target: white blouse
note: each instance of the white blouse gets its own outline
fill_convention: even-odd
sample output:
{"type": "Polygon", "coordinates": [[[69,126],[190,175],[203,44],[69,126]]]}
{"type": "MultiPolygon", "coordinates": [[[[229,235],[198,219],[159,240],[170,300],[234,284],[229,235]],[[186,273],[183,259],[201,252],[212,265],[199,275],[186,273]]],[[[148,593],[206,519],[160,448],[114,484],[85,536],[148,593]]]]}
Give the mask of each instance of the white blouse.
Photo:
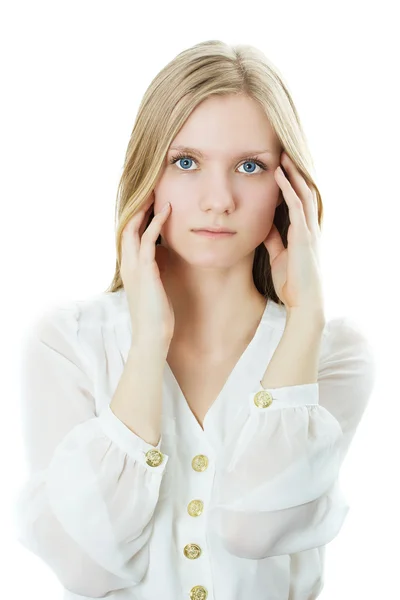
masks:
{"type": "Polygon", "coordinates": [[[131,345],[131,321],[124,289],[52,308],[33,324],[26,336],[21,360],[23,433],[28,472],[15,501],[15,525],[18,541],[49,565],[63,586],[65,600],[157,600],[314,600],[324,587],[324,548],[339,532],[349,509],[338,482],[339,471],[369,399],[375,380],[375,356],[365,336],[350,318],[328,319],[323,332],[317,383],[280,387],[260,394],[260,381],[285,329],[286,309],[269,299],[258,328],[205,417],[202,430],[167,363],[164,368],[162,434],[158,446],[147,443],[118,419],[109,407],[131,345]]]}

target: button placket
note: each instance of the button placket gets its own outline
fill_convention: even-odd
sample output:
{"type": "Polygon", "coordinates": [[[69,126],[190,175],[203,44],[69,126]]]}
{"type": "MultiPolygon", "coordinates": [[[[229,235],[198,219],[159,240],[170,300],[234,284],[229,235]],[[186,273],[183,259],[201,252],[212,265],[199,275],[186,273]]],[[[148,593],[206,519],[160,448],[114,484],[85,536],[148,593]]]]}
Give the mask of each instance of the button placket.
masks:
{"type": "MultiPolygon", "coordinates": [[[[198,473],[203,473],[209,468],[209,460],[207,456],[203,454],[199,454],[194,456],[191,462],[192,469],[198,473]]],[[[194,498],[187,504],[187,511],[190,517],[198,517],[202,515],[204,510],[204,501],[198,498],[194,498]]],[[[202,548],[197,544],[192,542],[185,545],[183,550],[184,556],[190,560],[195,560],[202,555],[202,548]]],[[[189,595],[190,600],[206,600],[208,593],[207,589],[202,585],[196,585],[190,589],[189,595]]]]}

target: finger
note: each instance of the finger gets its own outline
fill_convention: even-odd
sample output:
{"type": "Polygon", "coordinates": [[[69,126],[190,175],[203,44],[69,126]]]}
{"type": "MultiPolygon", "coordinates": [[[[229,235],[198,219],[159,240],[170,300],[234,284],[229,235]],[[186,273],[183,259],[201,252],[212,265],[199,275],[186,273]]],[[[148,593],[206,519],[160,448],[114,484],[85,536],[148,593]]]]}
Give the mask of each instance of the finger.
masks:
{"type": "Polygon", "coordinates": [[[285,249],[280,233],[275,224],[272,224],[271,230],[266,238],[263,243],[267,249],[269,254],[270,262],[271,264],[277,256],[285,249]]]}
{"type": "Polygon", "coordinates": [[[307,241],[310,234],[306,220],[303,203],[297,195],[289,181],[279,167],[274,173],[275,178],[282,191],[283,196],[288,206],[290,222],[293,226],[297,236],[307,241]]]}
{"type": "Polygon", "coordinates": [[[152,192],[145,203],[143,203],[139,210],[134,213],[125,226],[121,235],[122,241],[122,245],[129,246],[129,251],[130,255],[138,257],[140,249],[140,243],[141,237],[147,225],[148,219],[153,209],[154,201],[154,192],[152,192]]]}
{"type": "Polygon", "coordinates": [[[152,203],[151,205],[147,210],[145,214],[141,224],[139,228],[139,242],[141,238],[149,223],[149,218],[154,209],[154,205],[152,203]]]}
{"type": "Polygon", "coordinates": [[[170,214],[171,208],[170,203],[167,203],[160,212],[155,215],[145,232],[143,234],[140,245],[140,255],[139,260],[144,264],[149,264],[155,260],[155,252],[156,242],[160,234],[161,229],[170,214]]]}
{"type": "Polygon", "coordinates": [[[318,208],[317,199],[314,191],[310,189],[305,180],[294,163],[284,151],[280,160],[288,175],[290,183],[296,194],[302,202],[307,226],[310,232],[316,233],[318,228],[318,208]]]}
{"type": "Polygon", "coordinates": [[[121,239],[121,249],[120,272],[125,286],[125,279],[130,277],[137,267],[139,262],[141,238],[145,225],[147,225],[147,219],[153,209],[154,201],[154,190],[148,198],[146,202],[142,204],[141,208],[130,219],[122,230],[121,239]]]}
{"type": "Polygon", "coordinates": [[[148,198],[145,203],[143,203],[139,210],[133,215],[128,223],[132,230],[139,232],[141,227],[145,221],[145,220],[152,210],[154,202],[154,192],[152,192],[148,198]]]}

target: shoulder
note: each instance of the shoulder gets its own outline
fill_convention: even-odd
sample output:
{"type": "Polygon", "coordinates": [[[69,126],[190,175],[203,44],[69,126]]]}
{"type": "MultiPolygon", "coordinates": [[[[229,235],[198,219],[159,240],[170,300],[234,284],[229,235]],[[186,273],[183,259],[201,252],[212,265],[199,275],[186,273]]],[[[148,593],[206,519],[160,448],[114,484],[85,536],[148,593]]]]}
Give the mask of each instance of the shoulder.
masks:
{"type": "Polygon", "coordinates": [[[327,354],[344,347],[357,349],[366,355],[373,356],[373,348],[368,335],[359,322],[351,316],[341,316],[328,319],[324,327],[323,334],[323,348],[327,354]]]}
{"type": "Polygon", "coordinates": [[[23,333],[21,341],[21,360],[24,368],[29,368],[29,364],[38,364],[39,360],[48,367],[54,369],[61,359],[65,366],[65,359],[85,372],[93,367],[93,347],[102,343],[106,336],[105,331],[124,321],[129,310],[125,310],[124,295],[118,292],[112,293],[108,292],[94,295],[83,300],[70,300],[52,305],[48,305],[33,317],[23,333]]]}
{"type": "MultiPolygon", "coordinates": [[[[345,348],[354,352],[357,348],[366,357],[373,358],[374,355],[373,350],[369,337],[360,324],[354,317],[340,315],[342,316],[331,316],[327,318],[322,334],[321,352],[321,356],[327,357],[337,350],[345,348]]],[[[264,321],[282,333],[285,328],[287,319],[287,310],[284,304],[279,304],[269,298],[267,309],[264,316],[264,321]]]]}
{"type": "Polygon", "coordinates": [[[94,329],[116,323],[129,317],[129,313],[124,290],[120,290],[116,292],[103,292],[84,299],[70,300],[45,307],[42,311],[34,316],[28,326],[26,333],[27,337],[37,337],[44,339],[52,335],[74,336],[85,329],[94,329]]]}
{"type": "MultiPolygon", "coordinates": [[[[336,369],[338,373],[341,368],[357,371],[360,375],[367,374],[373,379],[375,378],[376,364],[376,354],[368,334],[359,322],[353,317],[346,315],[328,317],[324,326],[322,333],[319,362],[319,372],[336,369]]],[[[286,307],[270,300],[265,320],[282,334],[286,324],[287,314],[286,307]]]]}
{"type": "Polygon", "coordinates": [[[357,320],[349,316],[333,317],[327,321],[323,331],[321,347],[319,372],[321,376],[327,374],[339,376],[346,375],[363,382],[369,387],[373,384],[376,374],[376,355],[369,336],[357,320]]]}

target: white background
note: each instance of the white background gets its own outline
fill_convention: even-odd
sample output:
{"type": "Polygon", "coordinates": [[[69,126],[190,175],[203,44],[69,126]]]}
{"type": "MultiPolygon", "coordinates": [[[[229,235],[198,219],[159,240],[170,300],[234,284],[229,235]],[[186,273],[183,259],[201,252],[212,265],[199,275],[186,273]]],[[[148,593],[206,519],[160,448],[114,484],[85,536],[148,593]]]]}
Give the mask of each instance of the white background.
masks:
{"type": "Polygon", "coordinates": [[[18,407],[19,394],[18,365],[20,339],[29,323],[49,305],[83,298],[107,289],[115,267],[114,228],[114,203],[125,152],[141,98],[155,74],[180,51],[199,42],[212,39],[253,45],[261,49],[283,74],[297,106],[313,155],[325,209],[322,243],[327,313],[355,317],[375,348],[378,372],[376,386],[342,472],[342,484],[351,508],[340,534],[328,547],[324,590],[320,600],[354,600],[398,598],[399,490],[399,358],[399,202],[399,21],[395,17],[396,2],[213,2],[169,2],[84,1],[20,2],[11,0],[0,5],[1,82],[1,202],[0,206],[2,294],[0,471],[3,483],[0,500],[1,595],[8,600],[55,600],[62,597],[61,585],[48,567],[14,540],[10,515],[13,498],[25,475],[18,407]]]}

